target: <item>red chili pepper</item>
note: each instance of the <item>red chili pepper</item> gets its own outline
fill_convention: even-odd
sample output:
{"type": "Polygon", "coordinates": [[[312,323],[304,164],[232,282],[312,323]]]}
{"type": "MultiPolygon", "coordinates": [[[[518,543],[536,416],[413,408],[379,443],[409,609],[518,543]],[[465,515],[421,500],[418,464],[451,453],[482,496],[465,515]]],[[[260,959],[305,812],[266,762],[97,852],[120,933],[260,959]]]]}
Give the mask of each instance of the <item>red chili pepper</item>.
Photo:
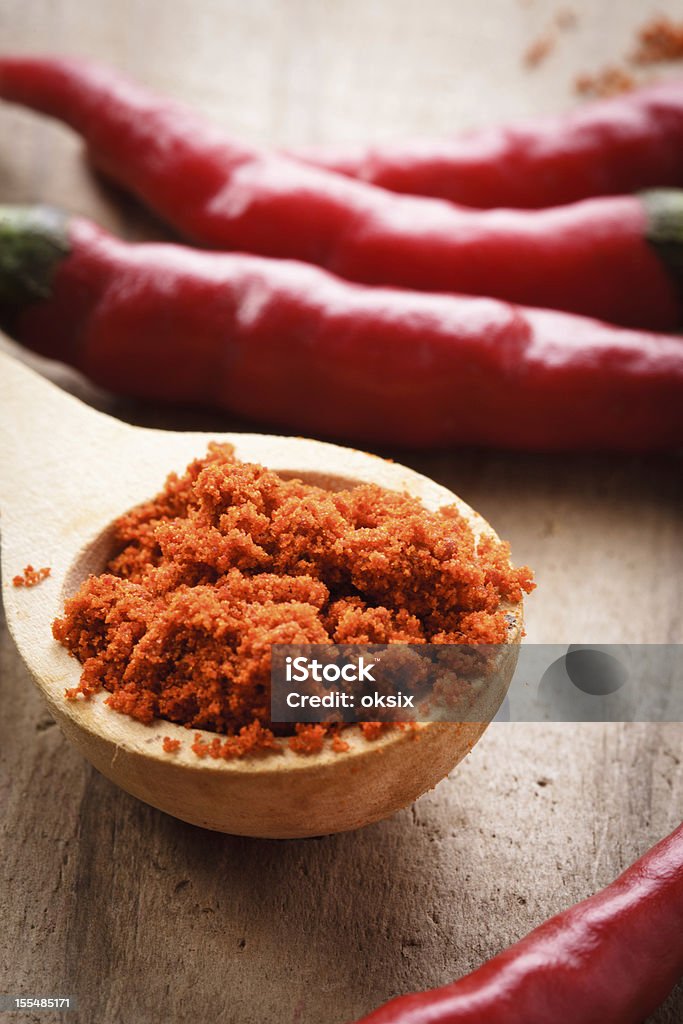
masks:
{"type": "Polygon", "coordinates": [[[683,81],[668,81],[584,106],[564,115],[471,131],[452,138],[411,140],[337,152],[313,149],[292,154],[298,158],[333,171],[353,176],[397,192],[436,197],[477,208],[509,207],[533,209],[570,203],[589,197],[624,194],[655,187],[683,187],[683,81]]]}
{"type": "MultiPolygon", "coordinates": [[[[433,199],[402,196],[231,141],[182,106],[159,99],[110,72],[76,60],[20,57],[0,59],[0,95],[63,119],[84,136],[95,165],[135,193],[189,238],[210,246],[315,262],[349,279],[365,283],[497,297],[509,301],[576,312],[623,324],[659,330],[675,330],[683,319],[683,306],[677,283],[681,279],[680,260],[662,260],[663,249],[650,243],[652,220],[648,199],[630,196],[603,198],[543,211],[474,211],[433,199]]],[[[658,215],[671,241],[676,241],[681,197],[675,195],[672,214],[660,208],[658,215]]]]}
{"type": "Polygon", "coordinates": [[[115,392],[147,398],[208,404],[305,433],[322,433],[346,439],[415,447],[458,443],[528,449],[614,449],[635,451],[683,445],[683,341],[677,337],[633,332],[567,314],[516,307],[494,300],[423,294],[353,285],[308,264],[194,250],[167,244],[125,244],[81,218],[68,219],[52,210],[0,207],[0,312],[16,337],[32,349],[74,365],[98,383],[115,392]]]}
{"type": "Polygon", "coordinates": [[[639,1024],[662,1002],[683,973],[683,825],[646,854],[603,891],[555,917],[469,975],[446,987],[395,999],[361,1020],[357,1024],[639,1024]]]}

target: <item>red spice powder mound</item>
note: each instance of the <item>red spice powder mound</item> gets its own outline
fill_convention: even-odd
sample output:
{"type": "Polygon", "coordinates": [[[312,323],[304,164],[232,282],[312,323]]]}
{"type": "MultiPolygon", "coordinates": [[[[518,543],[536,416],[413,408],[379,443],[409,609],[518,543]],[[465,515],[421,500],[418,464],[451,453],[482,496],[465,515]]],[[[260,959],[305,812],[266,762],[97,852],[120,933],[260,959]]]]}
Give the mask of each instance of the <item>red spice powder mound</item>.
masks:
{"type": "MultiPolygon", "coordinates": [[[[232,759],[277,748],[276,734],[288,736],[290,748],[305,755],[319,752],[327,741],[338,753],[347,748],[338,724],[274,726],[269,721],[271,645],[303,643],[503,643],[507,637],[506,602],[516,603],[534,586],[529,568],[511,568],[508,546],[486,535],[477,542],[468,523],[454,506],[432,514],[416,499],[367,484],[334,493],[297,480],[285,480],[262,466],[238,462],[230,446],[213,445],[180,476],[170,475],[161,494],[122,516],[115,524],[113,554],[103,574],[87,578],[53,626],[53,634],[84,666],[79,685],[66,696],[86,698],[105,687],[109,706],[146,724],[156,717],[217,734],[210,740],[197,733],[191,748],[198,757],[232,759]]],[[[387,723],[366,723],[361,730],[371,740],[392,726],[387,723]]]]}
{"type": "Polygon", "coordinates": [[[36,586],[50,576],[51,571],[50,567],[43,567],[37,570],[33,566],[29,564],[24,569],[22,574],[13,577],[13,586],[30,588],[36,586]]]}
{"type": "Polygon", "coordinates": [[[162,747],[165,753],[176,753],[181,747],[181,742],[179,739],[165,736],[162,742],[162,747]]]}

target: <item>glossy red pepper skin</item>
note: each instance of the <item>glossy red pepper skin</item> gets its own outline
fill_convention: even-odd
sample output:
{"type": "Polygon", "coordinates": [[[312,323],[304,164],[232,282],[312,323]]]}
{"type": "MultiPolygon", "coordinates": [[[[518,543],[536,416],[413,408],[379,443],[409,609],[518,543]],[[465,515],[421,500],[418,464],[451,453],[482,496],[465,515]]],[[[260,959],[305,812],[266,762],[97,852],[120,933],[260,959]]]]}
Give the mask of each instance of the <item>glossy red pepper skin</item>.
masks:
{"type": "Polygon", "coordinates": [[[583,105],[563,115],[469,131],[451,138],[421,139],[340,150],[313,149],[292,154],[298,158],[327,169],[355,177],[396,192],[435,197],[477,208],[509,207],[533,209],[570,203],[594,196],[626,194],[653,187],[683,187],[683,80],[659,83],[620,96],[583,105]]]}
{"type": "Polygon", "coordinates": [[[458,444],[532,450],[608,449],[634,452],[683,446],[683,339],[625,330],[568,314],[517,307],[493,300],[367,288],[340,280],[318,268],[295,262],[194,250],[171,244],[125,244],[80,217],[63,221],[48,210],[0,207],[0,311],[15,337],[33,350],[76,366],[97,383],[113,391],[142,398],[200,403],[299,432],[321,434],[351,441],[417,448],[458,444]],[[26,241],[35,241],[47,260],[41,264],[26,241]]]}
{"type": "Polygon", "coordinates": [[[676,280],[647,238],[648,220],[644,201],[634,196],[609,197],[543,211],[474,211],[437,200],[403,196],[236,143],[180,105],[162,100],[111,72],[77,60],[21,57],[0,59],[0,95],[62,119],[83,135],[95,165],[133,192],[189,239],[213,247],[302,260],[324,266],[348,280],[423,290],[486,295],[513,302],[570,311],[624,325],[657,330],[676,330],[683,320],[683,302],[676,280]]]}
{"type": "Polygon", "coordinates": [[[669,835],[603,891],[546,922],[521,941],[454,984],[439,989],[397,998],[364,1018],[357,1024],[643,1024],[644,1019],[664,1000],[683,973],[683,825],[669,835]]]}

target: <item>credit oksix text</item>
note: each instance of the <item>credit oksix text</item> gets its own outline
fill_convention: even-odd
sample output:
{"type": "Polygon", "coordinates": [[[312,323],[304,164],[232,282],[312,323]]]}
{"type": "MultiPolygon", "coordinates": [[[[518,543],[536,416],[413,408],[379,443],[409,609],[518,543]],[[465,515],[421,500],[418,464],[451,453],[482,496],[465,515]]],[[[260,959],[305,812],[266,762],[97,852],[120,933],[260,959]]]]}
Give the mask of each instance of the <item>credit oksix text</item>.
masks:
{"type": "Polygon", "coordinates": [[[285,699],[288,707],[294,709],[312,708],[317,709],[352,709],[359,706],[366,710],[381,708],[413,708],[415,696],[400,692],[388,694],[369,689],[366,693],[360,694],[329,688],[335,684],[361,683],[370,684],[375,682],[374,672],[376,665],[360,657],[356,663],[338,664],[326,664],[315,659],[300,656],[293,658],[288,656],[285,660],[285,676],[287,683],[304,683],[310,685],[311,681],[325,684],[328,692],[322,695],[293,688],[287,692],[285,699]]]}

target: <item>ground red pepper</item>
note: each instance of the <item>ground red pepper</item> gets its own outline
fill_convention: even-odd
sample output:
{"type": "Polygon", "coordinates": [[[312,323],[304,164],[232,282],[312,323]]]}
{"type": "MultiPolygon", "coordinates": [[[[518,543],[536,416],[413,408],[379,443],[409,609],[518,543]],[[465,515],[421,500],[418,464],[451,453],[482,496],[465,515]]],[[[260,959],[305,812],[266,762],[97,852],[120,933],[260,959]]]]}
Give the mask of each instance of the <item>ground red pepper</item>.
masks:
{"type": "Polygon", "coordinates": [[[418,447],[459,444],[540,450],[599,449],[639,451],[680,446],[683,441],[683,344],[680,338],[630,332],[565,314],[514,307],[493,300],[429,295],[351,285],[309,265],[245,256],[194,251],[173,245],[127,245],[80,218],[70,219],[44,209],[0,208],[0,313],[13,336],[41,354],[71,363],[100,385],[115,392],[144,398],[203,403],[306,434],[319,434],[361,442],[418,447]]]}
{"type": "Polygon", "coordinates": [[[30,564],[24,568],[22,574],[13,577],[13,586],[30,588],[36,586],[50,576],[51,570],[49,567],[44,567],[37,570],[30,564]]]}
{"type": "MultiPolygon", "coordinates": [[[[211,741],[198,734],[191,748],[197,755],[228,759],[273,748],[277,743],[270,722],[270,650],[273,643],[505,643],[509,634],[505,602],[518,603],[533,587],[530,569],[510,567],[508,546],[487,535],[476,541],[468,522],[453,508],[428,513],[417,499],[365,485],[333,493],[236,460],[229,447],[213,445],[207,456],[192,463],[183,477],[170,476],[162,494],[117,520],[113,554],[104,573],[86,580],[53,627],[54,636],[84,665],[79,685],[67,695],[87,697],[105,687],[110,707],[147,724],[157,717],[217,733],[211,741]]],[[[290,748],[305,755],[319,751],[329,734],[336,752],[346,749],[336,726],[298,724],[289,739],[290,748]]],[[[389,725],[369,722],[362,728],[371,739],[389,725]]]]}
{"type": "MultiPolygon", "coordinates": [[[[354,281],[425,290],[492,296],[513,302],[571,311],[625,325],[662,330],[678,329],[683,319],[680,260],[665,261],[648,239],[650,217],[647,203],[639,196],[608,196],[545,210],[472,210],[434,199],[396,195],[360,181],[236,142],[180,105],[162,100],[111,72],[70,58],[7,57],[0,59],[0,95],[63,119],[84,136],[94,165],[134,193],[189,239],[213,247],[309,261],[354,281]]],[[[610,151],[610,167],[625,160],[637,178],[655,172],[657,184],[665,184],[675,176],[682,183],[683,98],[680,88],[625,111],[626,129],[619,133],[617,115],[597,115],[593,134],[599,135],[601,151],[610,151]],[[601,117],[609,126],[600,131],[601,117]]],[[[542,169],[530,174],[526,156],[535,147],[509,139],[519,165],[486,141],[484,164],[473,175],[475,186],[503,173],[521,195],[537,192],[542,169]]],[[[550,129],[556,146],[550,159],[553,180],[590,179],[592,193],[596,174],[594,157],[586,158],[580,141],[559,144],[558,129],[550,129]]],[[[536,153],[542,148],[545,132],[539,129],[536,153]]]]}
{"type": "Polygon", "coordinates": [[[683,824],[601,892],[546,922],[525,938],[456,983],[427,992],[399,997],[364,1018],[359,1024],[591,1024],[640,1024],[665,998],[683,973],[683,824]]]}

